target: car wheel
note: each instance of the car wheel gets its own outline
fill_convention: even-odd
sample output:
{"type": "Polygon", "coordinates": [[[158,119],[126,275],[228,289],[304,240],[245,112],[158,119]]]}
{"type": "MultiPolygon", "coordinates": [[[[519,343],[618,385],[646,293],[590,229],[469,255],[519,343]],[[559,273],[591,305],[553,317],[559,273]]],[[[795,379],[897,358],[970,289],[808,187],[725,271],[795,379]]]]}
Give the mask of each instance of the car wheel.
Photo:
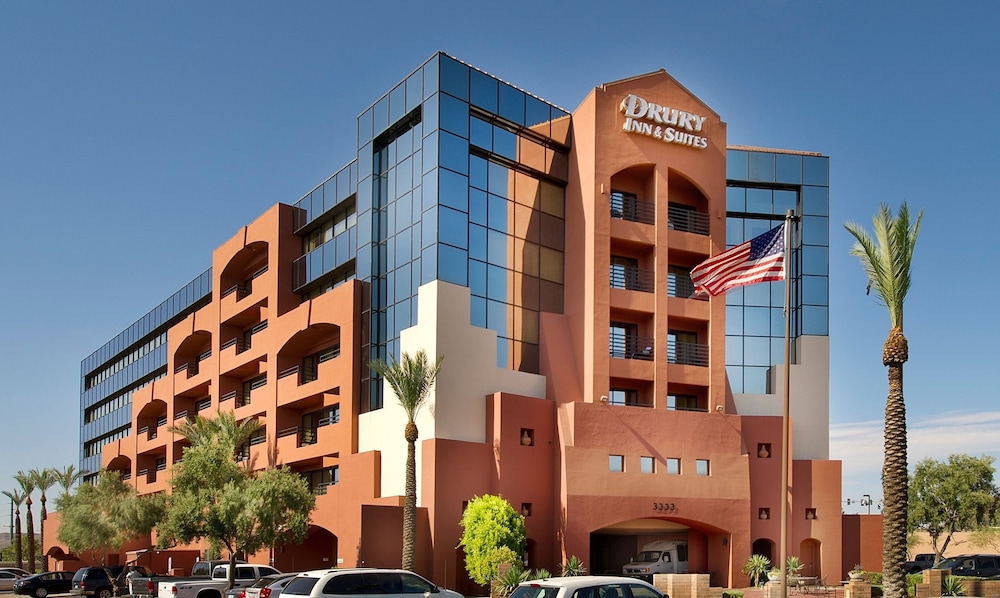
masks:
{"type": "Polygon", "coordinates": [[[113,594],[112,590],[109,588],[101,588],[97,593],[97,598],[112,598],[113,594]]]}
{"type": "Polygon", "coordinates": [[[35,590],[34,593],[35,598],[44,598],[48,595],[48,591],[45,587],[40,587],[35,590]]]}

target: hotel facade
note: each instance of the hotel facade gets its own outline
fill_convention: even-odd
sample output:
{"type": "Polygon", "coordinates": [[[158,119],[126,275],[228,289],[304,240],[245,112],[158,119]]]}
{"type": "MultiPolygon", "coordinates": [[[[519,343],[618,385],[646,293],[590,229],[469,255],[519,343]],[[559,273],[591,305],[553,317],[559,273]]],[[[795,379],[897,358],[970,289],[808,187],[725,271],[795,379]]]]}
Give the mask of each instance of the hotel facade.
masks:
{"type": "MultiPolygon", "coordinates": [[[[356,158],[294,203],[274,205],[214,250],[207,270],[84,360],[81,369],[81,468],[92,478],[102,467],[122,473],[141,493],[168,492],[171,467],[182,458],[186,440],[168,429],[184,418],[232,410],[239,419],[257,418],[264,426],[238,453],[254,468],[285,465],[306,478],[318,497],[308,539],[259,556],[288,571],[333,566],[398,566],[405,449],[403,412],[367,363],[421,350],[445,358],[436,385],[417,419],[418,571],[443,585],[474,594],[458,544],[462,510],[469,499],[487,493],[501,495],[526,517],[528,566],[553,571],[570,555],[581,557],[591,572],[616,572],[647,542],[664,539],[688,542],[689,570],[710,573],[712,586],[746,586],[741,567],[752,552],[778,557],[781,489],[784,282],[761,283],[709,299],[692,297],[691,267],[780,223],[789,208],[801,217],[791,246],[791,468],[788,547],[807,564],[803,575],[842,576],[841,463],[829,459],[828,229],[829,159],[817,153],[727,145],[726,125],[719,115],[663,70],[598,86],[571,113],[443,53],[437,53],[357,117],[356,158]]],[[[51,533],[46,553],[62,560],[73,558],[51,533]]]]}

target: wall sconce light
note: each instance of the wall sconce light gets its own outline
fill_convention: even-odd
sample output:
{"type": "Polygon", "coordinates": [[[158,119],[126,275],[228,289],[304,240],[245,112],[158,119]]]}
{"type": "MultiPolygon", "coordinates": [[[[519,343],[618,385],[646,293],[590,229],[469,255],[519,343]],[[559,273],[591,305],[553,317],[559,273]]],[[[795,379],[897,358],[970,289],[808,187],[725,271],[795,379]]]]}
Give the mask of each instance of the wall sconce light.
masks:
{"type": "Polygon", "coordinates": [[[600,398],[600,402],[606,404],[610,401],[609,400],[607,396],[603,395],[600,398]]]}
{"type": "Polygon", "coordinates": [[[813,520],[817,519],[817,515],[816,510],[815,508],[807,508],[805,512],[805,518],[808,520],[813,520]]]}

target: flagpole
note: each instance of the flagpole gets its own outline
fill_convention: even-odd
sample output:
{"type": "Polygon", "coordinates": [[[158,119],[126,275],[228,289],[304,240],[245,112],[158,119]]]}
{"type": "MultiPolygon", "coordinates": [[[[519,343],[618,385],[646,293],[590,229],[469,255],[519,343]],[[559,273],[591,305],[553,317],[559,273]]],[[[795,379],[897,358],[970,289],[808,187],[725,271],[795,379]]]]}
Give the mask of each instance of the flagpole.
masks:
{"type": "Polygon", "coordinates": [[[790,275],[791,265],[791,228],[795,218],[792,209],[786,211],[784,237],[784,278],[785,286],[784,309],[785,318],[784,341],[785,358],[784,363],[782,428],[782,457],[780,507],[780,598],[788,597],[787,589],[788,527],[789,492],[790,432],[790,399],[790,329],[791,279],[790,275]]]}

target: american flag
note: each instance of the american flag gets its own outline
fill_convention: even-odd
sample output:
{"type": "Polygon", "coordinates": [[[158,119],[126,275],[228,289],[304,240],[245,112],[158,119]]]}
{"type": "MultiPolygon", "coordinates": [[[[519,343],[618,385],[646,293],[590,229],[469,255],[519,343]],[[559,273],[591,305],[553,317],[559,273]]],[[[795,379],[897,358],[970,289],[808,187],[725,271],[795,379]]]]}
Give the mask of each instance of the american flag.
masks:
{"type": "Polygon", "coordinates": [[[763,282],[784,280],[785,223],[776,228],[710,258],[695,267],[691,272],[691,278],[697,293],[706,292],[714,296],[736,287],[763,282]]]}

